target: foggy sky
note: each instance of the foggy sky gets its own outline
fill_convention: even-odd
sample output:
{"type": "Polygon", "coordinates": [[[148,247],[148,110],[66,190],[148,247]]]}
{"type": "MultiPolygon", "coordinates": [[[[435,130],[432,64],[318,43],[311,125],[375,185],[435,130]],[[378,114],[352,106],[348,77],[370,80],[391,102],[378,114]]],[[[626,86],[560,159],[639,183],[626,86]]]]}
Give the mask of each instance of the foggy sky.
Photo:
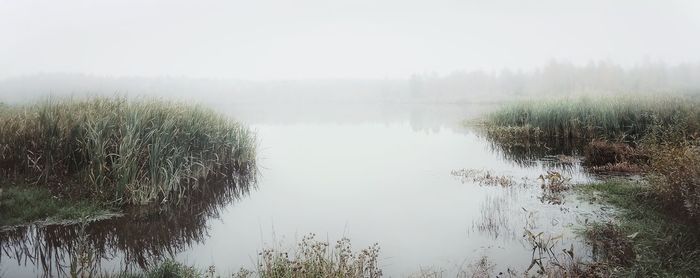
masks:
{"type": "Polygon", "coordinates": [[[525,70],[540,66],[552,58],[582,64],[595,60],[606,60],[630,66],[645,60],[659,61],[671,64],[700,61],[700,1],[518,1],[390,1],[368,0],[336,1],[331,0],[257,1],[8,1],[0,0],[0,78],[39,73],[79,73],[112,76],[175,76],[202,78],[228,78],[257,80],[276,79],[349,78],[403,78],[415,73],[447,73],[458,70],[497,70],[505,67],[525,70]]]}

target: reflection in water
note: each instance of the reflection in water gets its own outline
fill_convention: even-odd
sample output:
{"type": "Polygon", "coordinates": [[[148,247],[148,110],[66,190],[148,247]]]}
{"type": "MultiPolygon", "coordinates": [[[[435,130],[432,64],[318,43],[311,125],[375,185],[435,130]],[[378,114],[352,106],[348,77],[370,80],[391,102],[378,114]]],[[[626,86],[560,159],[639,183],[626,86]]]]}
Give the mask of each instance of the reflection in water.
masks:
{"type": "Polygon", "coordinates": [[[85,221],[77,224],[40,226],[33,225],[20,227],[0,233],[0,260],[14,260],[21,266],[35,265],[39,274],[46,276],[60,276],[78,273],[92,275],[101,271],[103,263],[120,264],[118,270],[132,270],[136,268],[143,268],[188,249],[206,239],[208,230],[206,223],[210,218],[218,218],[221,209],[248,194],[251,187],[255,186],[257,173],[254,165],[243,166],[233,178],[206,181],[207,186],[200,186],[178,204],[172,205],[135,208],[127,212],[126,216],[98,221],[85,221]]]}
{"type": "Polygon", "coordinates": [[[493,151],[498,153],[508,160],[516,163],[522,167],[531,167],[536,165],[540,162],[545,162],[550,167],[565,169],[574,164],[566,160],[557,159],[560,155],[571,156],[580,156],[582,149],[582,145],[575,144],[561,145],[538,144],[528,145],[513,144],[491,141],[490,146],[493,151]],[[546,157],[551,159],[542,159],[546,157]]]}
{"type": "MultiPolygon", "coordinates": [[[[513,215],[513,202],[517,201],[512,194],[499,194],[495,196],[487,195],[482,202],[479,219],[472,224],[473,228],[479,232],[487,235],[496,240],[517,240],[522,233],[522,231],[519,225],[513,225],[513,221],[518,219],[517,215],[513,215]]],[[[514,189],[508,191],[512,193],[514,189]]]]}
{"type": "MultiPolygon", "coordinates": [[[[523,178],[521,183],[503,187],[488,187],[497,190],[483,197],[480,203],[480,215],[472,223],[472,230],[478,234],[488,236],[490,240],[503,242],[504,251],[515,253],[518,245],[522,248],[532,250],[529,267],[518,270],[526,273],[531,270],[546,273],[553,273],[549,277],[555,277],[560,276],[557,271],[567,271],[565,263],[571,263],[575,261],[588,262],[593,258],[589,246],[574,231],[573,227],[579,227],[584,223],[589,221],[602,221],[606,216],[595,213],[594,206],[584,203],[569,194],[564,194],[563,190],[570,187],[570,177],[548,169],[546,173],[535,179],[523,178]],[[551,202],[552,193],[557,196],[557,202],[551,202]]],[[[509,266],[496,265],[502,272],[514,270],[509,266]]],[[[479,186],[490,185],[473,179],[474,184],[479,186]]],[[[572,167],[572,172],[579,168],[572,167]]]]}
{"type": "Polygon", "coordinates": [[[214,264],[223,273],[233,273],[241,267],[255,266],[252,256],[267,246],[284,246],[298,235],[312,232],[332,238],[349,237],[361,247],[378,241],[382,248],[380,263],[385,274],[390,277],[404,277],[414,272],[417,266],[440,268],[451,265],[461,266],[485,256],[505,274],[510,269],[524,271],[530,263],[531,249],[522,236],[528,215],[537,223],[530,230],[565,235],[561,249],[569,247],[574,236],[567,228],[580,220],[576,217],[591,210],[568,199],[561,205],[543,204],[537,197],[541,192],[537,177],[553,167],[579,182],[589,180],[578,163],[562,163],[562,159],[543,161],[541,155],[578,154],[574,152],[549,147],[535,151],[500,150],[475,130],[461,127],[460,121],[482,107],[441,106],[415,107],[411,105],[369,108],[364,110],[355,107],[324,107],[319,111],[297,107],[280,108],[281,112],[272,112],[278,107],[266,107],[262,112],[253,107],[243,110],[223,104],[223,108],[258,132],[260,140],[259,165],[266,171],[253,198],[245,198],[222,210],[224,206],[247,192],[247,184],[255,184],[253,176],[243,175],[238,187],[217,187],[190,199],[178,208],[164,209],[156,213],[132,212],[126,217],[77,226],[27,227],[0,234],[0,267],[7,277],[67,274],[71,268],[111,272],[147,266],[160,258],[175,255],[177,260],[202,269],[214,264]],[[482,169],[499,177],[510,177],[512,186],[481,186],[471,178],[463,181],[449,174],[454,169],[482,169]],[[220,213],[220,221],[208,221],[220,213]]]}
{"type": "Polygon", "coordinates": [[[477,135],[486,139],[491,150],[506,159],[515,163],[521,167],[531,167],[541,165],[551,168],[556,168],[563,171],[570,171],[570,168],[578,164],[576,158],[581,156],[586,145],[585,142],[574,140],[546,140],[538,141],[514,140],[510,137],[506,137],[490,134],[484,130],[476,130],[477,135]]]}

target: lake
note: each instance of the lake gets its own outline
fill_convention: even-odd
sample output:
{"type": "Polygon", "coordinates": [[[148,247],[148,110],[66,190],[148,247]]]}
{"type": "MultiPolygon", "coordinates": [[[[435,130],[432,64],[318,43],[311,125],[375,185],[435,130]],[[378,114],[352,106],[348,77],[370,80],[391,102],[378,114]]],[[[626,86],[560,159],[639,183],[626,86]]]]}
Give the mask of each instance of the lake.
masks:
{"type": "Polygon", "coordinates": [[[494,266],[494,272],[523,271],[531,264],[532,247],[523,235],[525,229],[556,239],[555,253],[574,245],[575,255],[585,260],[591,257],[590,250],[574,231],[583,223],[601,217],[598,208],[570,194],[565,194],[562,205],[542,200],[539,176],[550,170],[560,172],[574,184],[592,179],[575,160],[572,164],[552,162],[551,157],[517,157],[493,144],[476,128],[463,126],[460,120],[472,118],[492,109],[495,105],[378,105],[352,105],[287,107],[283,105],[238,105],[222,102],[216,108],[244,122],[258,132],[258,171],[255,178],[241,181],[252,184],[249,191],[216,192],[214,197],[205,196],[191,206],[180,210],[141,214],[78,225],[21,228],[1,233],[0,275],[15,277],[65,274],[72,259],[69,251],[82,246],[95,250],[93,266],[109,273],[126,268],[136,269],[152,260],[173,255],[178,261],[204,268],[214,264],[220,273],[236,272],[240,267],[255,268],[259,251],[269,247],[292,247],[306,234],[315,233],[317,238],[333,242],[347,236],[355,249],[364,248],[376,242],[381,246],[380,263],[386,277],[409,276],[428,269],[442,272],[447,277],[455,276],[485,255],[494,266]],[[461,169],[502,177],[512,182],[509,186],[489,185],[471,178],[453,175],[452,171],[461,169]]]}

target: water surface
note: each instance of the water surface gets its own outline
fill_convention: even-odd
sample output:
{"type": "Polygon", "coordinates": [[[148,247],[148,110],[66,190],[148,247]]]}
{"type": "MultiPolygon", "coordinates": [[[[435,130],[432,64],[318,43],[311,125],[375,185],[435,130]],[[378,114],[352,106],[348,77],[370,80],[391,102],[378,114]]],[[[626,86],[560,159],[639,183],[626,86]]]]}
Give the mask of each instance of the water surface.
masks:
{"type": "Polygon", "coordinates": [[[214,264],[220,272],[233,272],[242,267],[255,268],[257,253],[264,247],[293,246],[304,234],[315,233],[319,239],[334,241],[342,237],[350,238],[354,247],[361,248],[376,242],[382,246],[380,264],[387,276],[407,276],[425,268],[443,270],[449,275],[463,269],[483,256],[488,256],[497,272],[509,269],[524,270],[530,263],[531,247],[523,237],[523,230],[544,231],[547,236],[563,236],[557,250],[576,244],[577,255],[586,258],[589,252],[573,231],[578,224],[594,217],[590,206],[569,195],[561,205],[541,202],[538,176],[549,170],[561,171],[575,183],[590,179],[577,164],[565,166],[525,157],[526,163],[500,151],[476,130],[463,127],[458,121],[483,110],[485,106],[375,107],[366,115],[356,108],[297,109],[288,111],[263,110],[258,118],[252,111],[237,112],[223,104],[219,109],[245,121],[258,132],[259,146],[257,185],[249,193],[233,192],[226,198],[205,198],[187,210],[91,223],[86,226],[27,228],[2,234],[0,270],[7,277],[34,276],[50,273],[59,273],[70,264],[69,246],[79,246],[80,238],[91,237],[90,244],[99,247],[102,259],[95,265],[103,271],[117,271],[126,267],[137,268],[155,259],[172,255],[180,261],[204,268],[214,264]],[[508,176],[515,182],[511,187],[486,186],[450,174],[453,169],[485,169],[496,175],[508,176]]]}

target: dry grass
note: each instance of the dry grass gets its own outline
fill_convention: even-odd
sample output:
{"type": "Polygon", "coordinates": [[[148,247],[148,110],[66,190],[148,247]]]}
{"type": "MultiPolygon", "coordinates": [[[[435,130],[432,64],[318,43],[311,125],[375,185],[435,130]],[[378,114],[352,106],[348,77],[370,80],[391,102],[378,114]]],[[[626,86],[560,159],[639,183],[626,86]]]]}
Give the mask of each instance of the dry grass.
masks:
{"type": "Polygon", "coordinates": [[[653,190],[653,194],[659,198],[669,209],[677,211],[700,224],[700,142],[696,141],[687,141],[681,144],[662,144],[645,147],[650,156],[649,171],[655,175],[650,178],[653,190]]]}
{"type": "Polygon", "coordinates": [[[618,142],[612,142],[607,140],[593,139],[588,145],[584,153],[586,165],[593,166],[599,166],[618,163],[627,161],[637,153],[629,144],[618,142]]]}
{"type": "Polygon", "coordinates": [[[563,200],[562,193],[570,188],[569,182],[572,178],[563,176],[562,174],[556,171],[547,171],[547,173],[538,177],[541,182],[542,195],[539,197],[541,201],[551,204],[561,204],[563,200]]]}
{"type": "Polygon", "coordinates": [[[593,254],[599,257],[598,259],[616,266],[621,266],[626,267],[632,265],[636,257],[631,240],[638,234],[625,235],[620,227],[610,223],[603,223],[586,230],[585,235],[591,242],[593,246],[593,254]]]}
{"type": "Polygon", "coordinates": [[[353,252],[350,240],[346,238],[339,239],[331,249],[329,242],[317,240],[314,234],[308,234],[299,242],[294,254],[290,254],[289,251],[270,249],[263,250],[259,255],[259,262],[257,271],[242,270],[235,274],[239,277],[255,276],[264,278],[301,277],[361,277],[374,278],[383,276],[378,263],[380,248],[377,243],[357,252],[353,252]]]}
{"type": "Polygon", "coordinates": [[[592,172],[599,174],[638,174],[643,172],[642,166],[624,161],[626,162],[611,163],[600,166],[591,166],[587,168],[592,172]]]}
{"type": "Polygon", "coordinates": [[[452,170],[451,175],[459,178],[463,183],[468,181],[478,183],[479,185],[494,186],[509,187],[515,184],[515,182],[512,177],[503,175],[496,175],[487,170],[469,169],[460,169],[458,170],[452,170]]]}

